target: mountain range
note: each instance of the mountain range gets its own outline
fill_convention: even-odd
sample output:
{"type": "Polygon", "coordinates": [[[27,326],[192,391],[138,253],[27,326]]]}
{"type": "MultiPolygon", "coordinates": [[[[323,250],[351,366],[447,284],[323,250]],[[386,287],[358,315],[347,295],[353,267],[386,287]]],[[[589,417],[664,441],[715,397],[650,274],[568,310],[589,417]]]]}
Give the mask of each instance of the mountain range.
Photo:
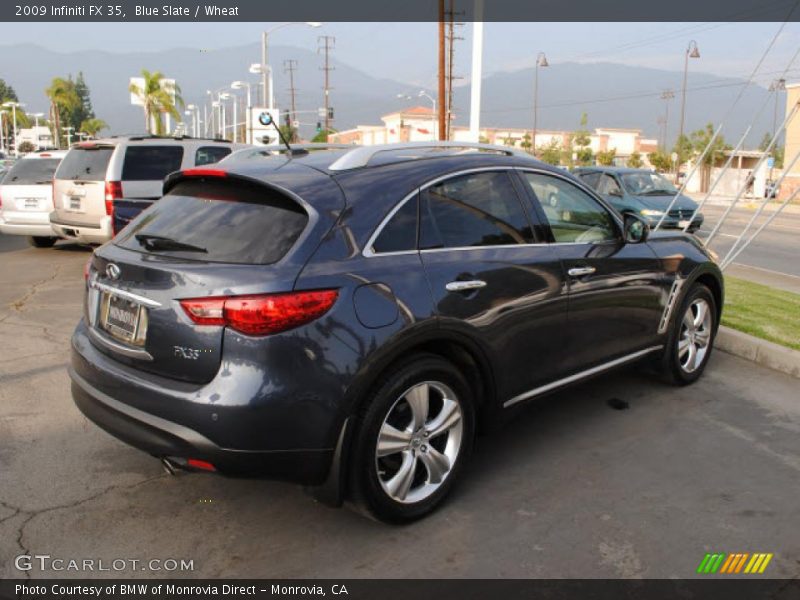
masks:
{"type": "MultiPolygon", "coordinates": [[[[116,133],[143,131],[142,108],[130,105],[127,81],[143,69],[157,70],[177,80],[186,103],[204,104],[207,91],[229,86],[232,81],[256,77],[247,73],[249,65],[260,60],[258,43],[215,50],[184,48],[156,52],[146,51],[121,53],[105,50],[59,53],[34,44],[0,45],[0,77],[13,86],[29,112],[47,112],[47,100],[43,92],[53,77],[82,72],[89,87],[95,112],[116,133]]],[[[670,140],[677,135],[680,106],[681,72],[609,63],[566,63],[553,64],[539,71],[539,129],[577,129],[582,113],[587,113],[588,127],[639,128],[649,137],[658,138],[662,130],[656,119],[664,116],[667,102],[660,97],[663,90],[671,88],[676,96],[669,102],[668,133],[670,140]]],[[[399,100],[398,94],[417,96],[418,87],[395,79],[375,77],[332,58],[330,101],[335,110],[333,126],[341,130],[360,124],[380,124],[380,116],[410,105],[430,105],[427,99],[399,100]]],[[[289,106],[288,76],[281,67],[286,59],[296,59],[295,84],[302,135],[312,136],[319,108],[323,103],[321,56],[306,49],[289,46],[270,47],[270,63],[275,67],[275,101],[283,110],[289,106]]],[[[483,75],[481,125],[491,127],[531,127],[533,119],[533,68],[483,75]]],[[[723,117],[744,84],[742,80],[689,71],[684,131],[692,131],[723,117]]],[[[746,147],[756,146],[764,133],[771,130],[775,107],[768,90],[761,86],[749,86],[727,120],[722,134],[733,145],[760,109],[746,147]]],[[[457,124],[468,124],[470,85],[461,85],[454,88],[454,104],[457,124]]],[[[778,120],[783,112],[785,97],[778,97],[778,120]]]]}

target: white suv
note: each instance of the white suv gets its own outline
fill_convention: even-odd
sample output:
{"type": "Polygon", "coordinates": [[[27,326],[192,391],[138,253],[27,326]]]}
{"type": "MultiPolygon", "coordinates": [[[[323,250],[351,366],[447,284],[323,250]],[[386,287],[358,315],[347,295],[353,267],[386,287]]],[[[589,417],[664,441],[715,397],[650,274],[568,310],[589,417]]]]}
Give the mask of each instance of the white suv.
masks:
{"type": "Polygon", "coordinates": [[[15,162],[2,179],[0,186],[0,233],[11,235],[19,235],[28,236],[29,242],[36,247],[51,247],[57,240],[51,227],[49,217],[53,209],[53,178],[57,168],[68,151],[46,151],[27,155],[15,162]]]}
{"type": "Polygon", "coordinates": [[[71,148],[56,172],[53,188],[55,206],[50,218],[53,231],[59,236],[84,243],[104,243],[114,236],[114,201],[124,199],[138,200],[147,205],[161,197],[163,179],[172,172],[219,161],[233,151],[248,146],[225,141],[190,138],[172,138],[141,135],[108,138],[76,144],[71,148]]]}

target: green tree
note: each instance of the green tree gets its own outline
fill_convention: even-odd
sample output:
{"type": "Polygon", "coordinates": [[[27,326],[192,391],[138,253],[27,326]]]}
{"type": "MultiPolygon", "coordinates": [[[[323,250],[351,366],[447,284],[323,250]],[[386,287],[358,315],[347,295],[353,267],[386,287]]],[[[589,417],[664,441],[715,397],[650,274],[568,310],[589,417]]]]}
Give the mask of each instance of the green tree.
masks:
{"type": "Polygon", "coordinates": [[[101,119],[93,118],[95,117],[84,120],[80,125],[79,130],[87,134],[91,137],[96,137],[97,133],[104,129],[107,129],[108,127],[107,123],[101,119]]]}
{"type": "Polygon", "coordinates": [[[79,99],[74,88],[74,83],[67,79],[56,77],[51,81],[51,85],[44,91],[50,102],[50,112],[54,138],[56,148],[61,148],[61,134],[63,113],[73,111],[79,103],[79,99]]]}
{"type": "Polygon", "coordinates": [[[719,135],[714,139],[714,127],[712,123],[708,123],[705,127],[697,130],[690,134],[690,139],[692,156],[699,158],[710,144],[712,144],[703,158],[701,177],[702,185],[702,189],[706,190],[710,184],[711,170],[713,166],[718,160],[724,156],[725,152],[733,149],[730,145],[726,143],[723,136],[719,135]],[[712,138],[715,140],[711,143],[712,138]]]}
{"type": "Polygon", "coordinates": [[[82,129],[82,124],[91,119],[96,118],[92,106],[89,89],[85,82],[83,73],[79,72],[74,82],[74,89],[78,99],[78,104],[69,114],[69,125],[73,127],[77,130],[82,129]]]}
{"type": "Polygon", "coordinates": [[[141,75],[144,80],[142,88],[133,82],[129,87],[129,91],[137,97],[142,103],[144,110],[146,129],[149,134],[163,135],[165,131],[164,115],[168,114],[178,121],[182,120],[180,109],[184,108],[184,104],[179,86],[168,84],[164,75],[159,71],[151,72],[142,68],[141,75]]]}
{"type": "Polygon", "coordinates": [[[6,83],[6,81],[0,78],[0,102],[12,101],[17,102],[18,98],[16,93],[12,86],[6,83]]]}
{"type": "Polygon", "coordinates": [[[648,159],[651,165],[659,172],[666,172],[671,170],[673,166],[671,158],[667,153],[658,150],[649,154],[648,155],[648,159]]]}
{"type": "Polygon", "coordinates": [[[19,153],[27,153],[34,152],[36,149],[35,145],[27,140],[20,143],[18,149],[17,149],[19,153]]]}
{"type": "Polygon", "coordinates": [[[612,149],[604,151],[599,151],[596,155],[596,159],[598,164],[602,166],[611,166],[614,164],[614,160],[616,156],[616,149],[612,147],[612,149]]]}
{"type": "Polygon", "coordinates": [[[578,165],[587,165],[591,164],[593,155],[590,145],[591,141],[590,133],[587,128],[588,118],[587,113],[582,113],[579,129],[575,131],[572,140],[576,155],[576,161],[578,165]]]}
{"type": "MultiPolygon", "coordinates": [[[[784,156],[784,147],[776,143],[769,154],[774,158],[774,168],[783,168],[784,156]]],[[[759,145],[759,149],[763,152],[768,148],[773,136],[770,132],[766,132],[763,137],[761,142],[759,145]]]]}
{"type": "Polygon", "coordinates": [[[322,129],[311,139],[312,143],[326,143],[328,140],[328,136],[336,132],[335,130],[331,129],[328,130],[322,129]]]}
{"type": "Polygon", "coordinates": [[[479,136],[479,143],[486,144],[488,144],[490,141],[488,137],[484,136],[480,135],[482,136],[479,136]]]}
{"type": "Polygon", "coordinates": [[[531,148],[531,135],[527,133],[525,133],[522,138],[521,144],[520,144],[523,149],[529,152],[531,148]]]}
{"type": "Polygon", "coordinates": [[[553,165],[558,165],[561,163],[562,151],[559,141],[554,138],[546,145],[541,147],[539,159],[544,162],[553,165]]]}
{"type": "Polygon", "coordinates": [[[503,140],[503,144],[507,146],[512,147],[516,144],[513,138],[509,135],[503,140]]]}
{"type": "Polygon", "coordinates": [[[631,168],[642,168],[643,164],[641,153],[637,152],[633,152],[628,159],[626,165],[631,168]]]}
{"type": "MultiPolygon", "coordinates": [[[[297,136],[297,130],[289,124],[285,124],[279,127],[282,136],[290,143],[295,143],[297,136]]],[[[280,142],[280,140],[277,141],[280,142]]]]}

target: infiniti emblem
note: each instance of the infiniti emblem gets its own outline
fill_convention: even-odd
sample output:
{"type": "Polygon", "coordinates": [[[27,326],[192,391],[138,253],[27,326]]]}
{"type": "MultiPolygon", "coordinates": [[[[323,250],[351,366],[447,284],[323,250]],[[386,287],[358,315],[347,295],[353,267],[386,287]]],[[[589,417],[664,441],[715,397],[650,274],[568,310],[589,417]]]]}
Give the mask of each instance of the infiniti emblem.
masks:
{"type": "Polygon", "coordinates": [[[114,280],[118,280],[121,275],[121,271],[120,267],[113,263],[109,263],[106,267],[106,273],[109,279],[114,280]]]}

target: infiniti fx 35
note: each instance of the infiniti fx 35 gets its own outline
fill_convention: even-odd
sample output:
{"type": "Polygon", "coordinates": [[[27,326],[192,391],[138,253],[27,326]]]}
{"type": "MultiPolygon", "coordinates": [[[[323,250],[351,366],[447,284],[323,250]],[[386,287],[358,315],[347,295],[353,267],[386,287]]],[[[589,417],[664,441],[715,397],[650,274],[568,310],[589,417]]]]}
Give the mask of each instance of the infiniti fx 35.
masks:
{"type": "Polygon", "coordinates": [[[301,483],[335,506],[346,500],[383,521],[402,522],[422,517],[442,502],[462,474],[478,427],[547,393],[623,365],[645,360],[678,385],[695,382],[708,362],[723,303],[723,276],[707,250],[692,236],[673,231],[653,232],[636,214],[623,217],[579,179],[507,148],[440,143],[281,153],[257,148],[236,152],[216,166],[174,172],[164,183],[164,196],[93,254],[87,266],[85,313],[72,338],[71,378],[74,401],[87,417],[118,438],[161,459],[170,468],[259,476],[301,483]]]}

